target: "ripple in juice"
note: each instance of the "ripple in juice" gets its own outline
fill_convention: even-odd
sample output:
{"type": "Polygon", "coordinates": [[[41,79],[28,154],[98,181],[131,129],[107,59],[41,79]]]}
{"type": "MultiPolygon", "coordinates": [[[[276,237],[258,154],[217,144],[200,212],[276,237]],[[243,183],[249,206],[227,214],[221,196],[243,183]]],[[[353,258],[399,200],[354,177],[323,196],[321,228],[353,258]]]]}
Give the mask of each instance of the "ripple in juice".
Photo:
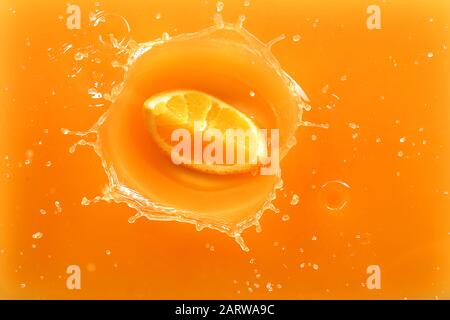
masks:
{"type": "MultiPolygon", "coordinates": [[[[279,37],[265,45],[243,27],[245,16],[240,16],[237,23],[225,23],[220,14],[216,14],[214,25],[198,32],[171,37],[166,33],[158,40],[141,44],[131,41],[121,49],[128,51],[128,60],[122,67],[126,70],[123,82],[116,86],[111,95],[112,105],[90,131],[78,135],[96,134],[96,141],[90,144],[101,158],[109,182],[102,196],[95,199],[124,203],[137,210],[137,214],[129,219],[131,223],[141,217],[156,220],[188,222],[196,225],[197,231],[207,227],[223,232],[234,238],[245,251],[249,250],[241,237],[242,230],[255,225],[259,231],[259,219],[266,209],[276,210],[272,203],[276,196],[276,190],[282,187],[281,171],[270,175],[263,175],[256,172],[242,172],[231,175],[224,175],[190,170],[184,166],[175,165],[171,159],[161,152],[160,146],[149,132],[148,124],[143,112],[143,106],[150,97],[169,91],[188,90],[203,94],[234,108],[258,128],[277,130],[279,147],[277,151],[281,160],[295,144],[295,131],[301,123],[303,110],[308,108],[306,96],[300,87],[282,68],[271,52],[271,46],[285,37],[279,37]]],[[[84,199],[83,204],[89,204],[90,200],[84,199]]]]}

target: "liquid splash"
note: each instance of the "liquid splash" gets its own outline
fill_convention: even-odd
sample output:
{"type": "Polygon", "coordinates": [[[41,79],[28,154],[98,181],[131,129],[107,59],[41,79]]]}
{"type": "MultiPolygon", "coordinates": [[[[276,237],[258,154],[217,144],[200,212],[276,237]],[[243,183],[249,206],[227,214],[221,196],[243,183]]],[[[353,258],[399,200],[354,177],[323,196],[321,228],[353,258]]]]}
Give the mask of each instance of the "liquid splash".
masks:
{"type": "MultiPolygon", "coordinates": [[[[249,250],[242,236],[242,232],[255,225],[257,233],[261,231],[260,219],[266,210],[279,211],[272,202],[276,199],[276,192],[284,186],[280,171],[271,191],[265,195],[263,203],[257,211],[236,223],[223,223],[205,220],[196,212],[168,206],[147,198],[137,191],[123,183],[114,166],[105,154],[103,146],[103,138],[101,129],[110,114],[109,108],[88,131],[74,131],[67,129],[60,129],[64,135],[76,135],[81,139],[68,149],[70,153],[75,153],[77,146],[90,146],[101,160],[102,166],[108,178],[108,184],[102,189],[102,194],[90,200],[85,197],[81,200],[81,204],[86,206],[101,201],[125,204],[136,211],[136,214],[128,219],[128,223],[133,223],[142,218],[160,221],[174,221],[188,223],[195,225],[198,231],[208,228],[222,232],[233,238],[245,252],[249,250]]],[[[222,7],[216,13],[213,25],[197,32],[179,35],[172,37],[166,32],[156,40],[144,43],[137,43],[136,41],[123,38],[119,41],[110,33],[108,41],[103,33],[99,42],[110,45],[117,50],[118,54],[126,56],[125,62],[120,63],[116,60],[112,63],[114,67],[123,69],[124,75],[123,80],[112,87],[111,92],[103,94],[104,98],[114,103],[121,93],[127,80],[128,71],[141,56],[155,48],[171,41],[186,40],[212,36],[218,32],[226,32],[243,39],[246,47],[254,54],[262,58],[282,80],[297,104],[295,124],[289,130],[285,141],[280,150],[280,158],[281,160],[296,143],[295,132],[300,125],[327,128],[327,125],[317,125],[302,120],[303,112],[312,109],[308,104],[308,98],[299,85],[284,71],[271,51],[271,47],[285,38],[283,34],[265,44],[244,28],[245,15],[240,15],[236,23],[224,22],[221,15],[222,7]]],[[[98,16],[90,17],[94,24],[104,22],[107,17],[103,12],[98,12],[98,16]]],[[[128,22],[124,19],[127,30],[127,34],[129,30],[128,22]]]]}

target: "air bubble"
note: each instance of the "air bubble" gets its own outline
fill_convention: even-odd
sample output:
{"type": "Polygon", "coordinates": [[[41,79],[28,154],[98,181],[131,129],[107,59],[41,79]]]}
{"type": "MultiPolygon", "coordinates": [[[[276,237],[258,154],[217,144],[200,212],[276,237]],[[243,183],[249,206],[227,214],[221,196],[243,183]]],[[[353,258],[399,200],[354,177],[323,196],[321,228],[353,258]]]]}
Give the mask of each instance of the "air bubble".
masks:
{"type": "Polygon", "coordinates": [[[337,211],[342,209],[346,206],[349,201],[350,197],[350,186],[346,183],[342,181],[336,180],[327,182],[322,185],[320,192],[320,196],[322,204],[328,209],[332,211],[337,211]]]}
{"type": "Polygon", "coordinates": [[[56,213],[61,213],[63,210],[61,205],[59,201],[55,201],[55,203],[56,213]]]}

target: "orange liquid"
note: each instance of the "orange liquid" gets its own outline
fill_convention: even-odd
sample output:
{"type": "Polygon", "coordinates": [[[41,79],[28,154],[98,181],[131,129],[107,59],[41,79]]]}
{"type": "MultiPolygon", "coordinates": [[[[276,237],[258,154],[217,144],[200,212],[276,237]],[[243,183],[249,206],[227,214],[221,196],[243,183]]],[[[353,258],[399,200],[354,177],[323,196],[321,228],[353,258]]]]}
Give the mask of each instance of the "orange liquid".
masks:
{"type": "MultiPolygon", "coordinates": [[[[295,135],[299,143],[281,161],[284,186],[274,202],[280,213],[266,212],[261,219],[262,233],[250,228],[242,234],[251,252],[246,253],[225,235],[209,228],[198,233],[191,224],[140,220],[130,225],[127,220],[136,211],[122,204],[101,202],[82,207],[81,197],[95,198],[107,182],[99,160],[91,149],[81,147],[72,155],[67,150],[77,138],[61,135],[60,127],[85,131],[109,108],[117,117],[107,134],[106,148],[128,184],[163,202],[235,220],[259,207],[261,196],[273,186],[268,177],[238,177],[186,176],[163,156],[152,157],[154,147],[141,124],[142,100],[161,90],[186,87],[205,91],[254,116],[259,126],[282,127],[267,102],[284,92],[261,64],[253,67],[240,61],[218,48],[175,47],[146,56],[135,65],[137,71],[114,105],[103,99],[93,100],[86,91],[97,81],[101,92],[109,91],[111,82],[122,80],[122,71],[111,68],[110,51],[103,51],[101,64],[91,61],[98,53],[74,62],[76,49],[96,42],[99,35],[88,32],[88,12],[95,8],[91,1],[78,1],[82,11],[82,30],[68,30],[65,25],[65,3],[6,1],[1,3],[1,33],[5,45],[1,54],[0,95],[4,112],[0,121],[3,131],[0,153],[4,158],[0,180],[1,211],[0,226],[0,298],[144,298],[159,299],[234,298],[238,299],[361,298],[448,298],[450,285],[449,236],[449,135],[448,50],[450,17],[448,4],[401,1],[381,3],[382,30],[366,29],[367,5],[357,1],[299,1],[252,1],[248,7],[241,1],[225,1],[224,21],[235,21],[242,12],[247,16],[245,27],[265,42],[285,32],[287,39],[274,45],[273,52],[287,72],[301,85],[311,99],[312,111],[304,114],[303,120],[329,124],[329,128],[300,127],[295,135]],[[81,290],[66,289],[66,267],[75,263],[81,267],[81,290]],[[368,265],[380,265],[381,289],[370,290],[366,284],[368,265]],[[74,45],[63,55],[60,50],[66,42],[74,45]],[[299,204],[291,205],[293,194],[299,195],[299,204]],[[197,201],[206,192],[206,201],[197,201]],[[299,33],[301,41],[291,40],[299,33]],[[32,238],[39,231],[44,236],[32,238]],[[186,189],[174,193],[175,187],[186,189]]],[[[141,41],[153,40],[166,31],[173,35],[200,30],[211,25],[216,3],[200,1],[129,1],[106,2],[101,9],[123,15],[132,27],[128,37],[141,41]]],[[[116,34],[126,34],[122,22],[110,26],[116,34]]]]}

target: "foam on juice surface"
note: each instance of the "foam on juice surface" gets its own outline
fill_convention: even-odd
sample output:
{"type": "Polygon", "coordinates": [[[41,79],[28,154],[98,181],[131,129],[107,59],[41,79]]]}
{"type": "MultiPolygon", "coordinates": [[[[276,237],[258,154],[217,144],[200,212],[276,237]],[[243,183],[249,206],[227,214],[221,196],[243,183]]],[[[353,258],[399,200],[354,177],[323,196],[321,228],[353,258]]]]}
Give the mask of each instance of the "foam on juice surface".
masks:
{"type": "MultiPolygon", "coordinates": [[[[272,177],[251,176],[226,178],[222,177],[206,177],[194,172],[182,172],[183,168],[164,167],[164,161],[156,154],[128,157],[128,161],[117,161],[116,149],[137,154],[141,148],[131,149],[120,138],[129,138],[128,133],[118,136],[114,132],[118,132],[128,118],[133,116],[133,102],[138,101],[140,87],[135,85],[150,77],[150,73],[158,74],[157,70],[146,70],[145,66],[155,66],[153,59],[169,56],[182,49],[197,48],[220,54],[217,48],[227,48],[238,56],[219,58],[233,66],[236,61],[248,61],[245,67],[262,76],[267,76],[273,83],[264,84],[269,88],[274,83],[282,88],[265,95],[267,88],[253,85],[252,80],[240,75],[226,75],[224,70],[204,70],[204,72],[219,73],[217,79],[241,77],[240,81],[230,80],[218,80],[214,88],[214,78],[205,77],[204,82],[188,83],[184,74],[179,74],[179,82],[166,79],[166,87],[153,82],[145,84],[157,92],[174,86],[191,85],[195,89],[216,90],[216,96],[224,95],[229,99],[233,99],[233,92],[246,92],[246,96],[257,108],[246,107],[245,102],[237,105],[247,114],[255,113],[255,118],[263,126],[279,128],[280,132],[280,158],[281,160],[296,143],[295,132],[300,125],[315,125],[308,122],[302,122],[303,110],[309,110],[308,99],[300,87],[282,68],[271,52],[272,45],[283,39],[283,35],[267,43],[263,43],[243,27],[245,16],[240,16],[236,23],[223,22],[219,9],[213,25],[197,32],[174,36],[164,33],[161,38],[145,43],[138,43],[132,40],[117,40],[110,34],[110,44],[127,57],[123,63],[115,61],[113,66],[124,69],[124,79],[112,88],[111,93],[102,96],[112,102],[110,107],[88,131],[61,130],[65,134],[73,134],[82,138],[69,150],[74,153],[77,145],[91,146],[101,160],[108,182],[100,195],[91,200],[83,197],[82,204],[87,205],[100,201],[123,203],[136,210],[136,214],[129,218],[130,224],[143,217],[152,220],[184,222],[194,224],[197,230],[208,228],[214,229],[233,237],[243,250],[249,251],[241,235],[245,229],[255,225],[257,231],[262,230],[259,221],[265,210],[278,211],[272,203],[283,184],[280,172],[272,177]],[[133,173],[129,166],[134,160],[136,166],[147,156],[154,174],[147,177],[155,178],[144,187],[138,173],[133,173]],[[184,192],[190,197],[199,196],[183,203],[184,192]],[[230,86],[231,94],[223,88],[224,83],[230,86]]],[[[211,65],[215,63],[211,57],[211,65]]]]}

